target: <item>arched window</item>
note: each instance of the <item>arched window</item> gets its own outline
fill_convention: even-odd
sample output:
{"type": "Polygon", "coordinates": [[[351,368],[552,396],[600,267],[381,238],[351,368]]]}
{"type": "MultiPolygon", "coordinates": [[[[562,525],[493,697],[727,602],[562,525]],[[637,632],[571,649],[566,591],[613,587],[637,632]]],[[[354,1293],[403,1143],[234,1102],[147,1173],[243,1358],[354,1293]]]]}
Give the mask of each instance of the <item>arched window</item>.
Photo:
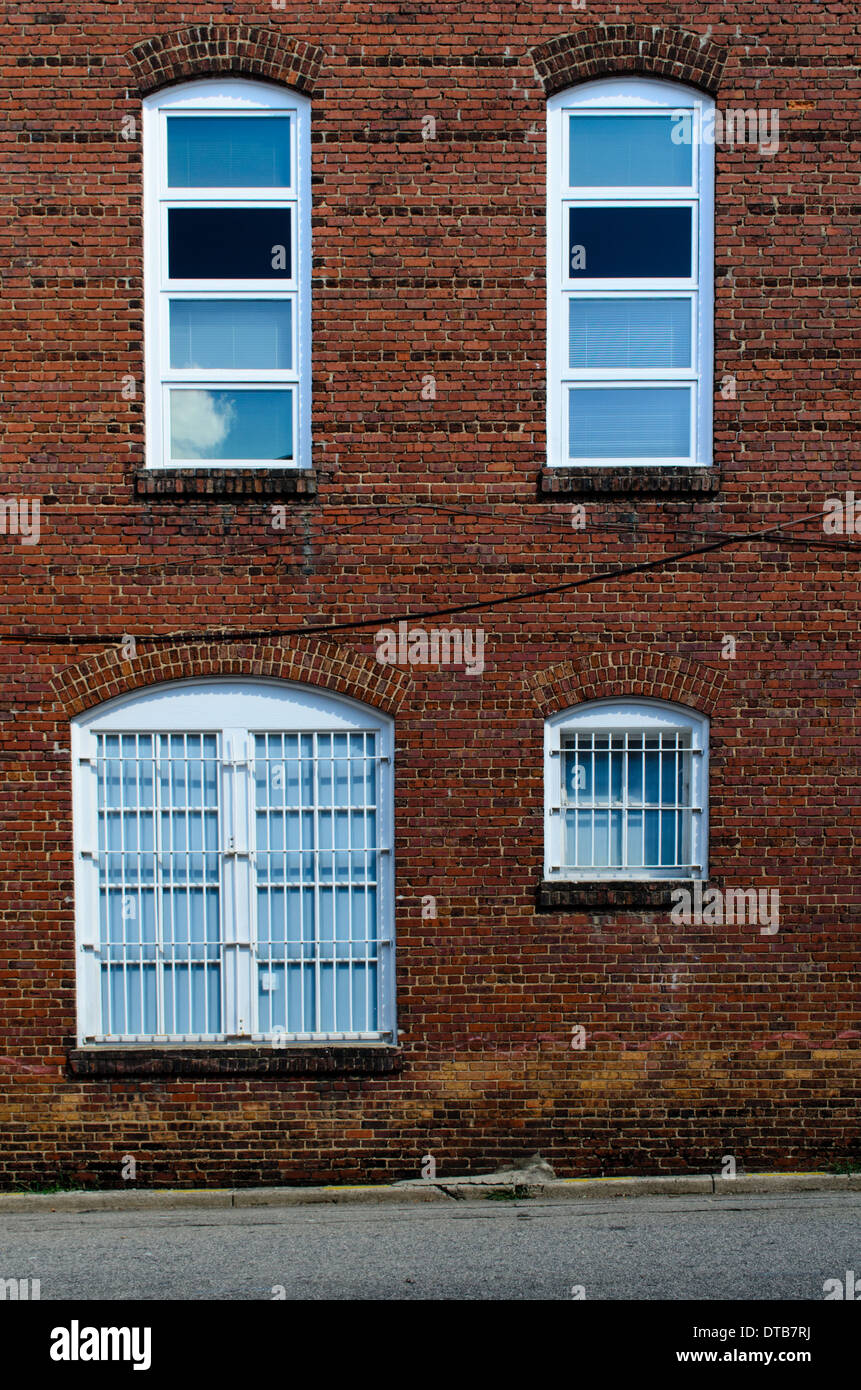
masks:
{"type": "Polygon", "coordinates": [[[310,103],[306,97],[274,85],[241,79],[206,79],[161,90],[144,99],[144,221],[146,316],[146,460],[149,467],[289,468],[310,466],[310,103]]]}
{"type": "Polygon", "coordinates": [[[72,751],[75,776],[75,843],[80,1042],[373,1040],[393,1036],[392,721],[372,708],[301,685],[221,678],[208,681],[171,682],[110,701],[72,721],[72,751]]]}
{"type": "Polygon", "coordinates": [[[701,93],[667,81],[632,77],[595,80],[553,96],[548,105],[548,464],[567,467],[590,466],[708,465],[712,462],[714,149],[709,137],[713,101],[701,93]]]}
{"type": "Polygon", "coordinates": [[[545,876],[546,880],[596,879],[650,880],[707,878],[707,718],[676,705],[646,699],[591,701],[553,716],[545,725],[545,876]]]}

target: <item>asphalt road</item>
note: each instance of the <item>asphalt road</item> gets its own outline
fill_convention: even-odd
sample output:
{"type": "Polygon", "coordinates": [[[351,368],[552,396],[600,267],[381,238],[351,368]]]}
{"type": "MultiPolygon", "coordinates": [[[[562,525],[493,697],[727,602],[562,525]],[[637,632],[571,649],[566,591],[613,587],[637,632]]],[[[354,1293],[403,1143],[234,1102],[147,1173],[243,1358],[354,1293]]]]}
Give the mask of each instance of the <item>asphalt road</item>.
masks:
{"type": "Polygon", "coordinates": [[[621,1198],[574,1201],[464,1201],[424,1205],[274,1207],[253,1209],[0,1215],[0,1278],[39,1278],[42,1299],[271,1300],[283,1290],[287,1299],[388,1300],[568,1300],[580,1285],[587,1300],[736,1299],[823,1300],[823,1281],[861,1270],[861,1193],[813,1193],[778,1196],[621,1198]]]}

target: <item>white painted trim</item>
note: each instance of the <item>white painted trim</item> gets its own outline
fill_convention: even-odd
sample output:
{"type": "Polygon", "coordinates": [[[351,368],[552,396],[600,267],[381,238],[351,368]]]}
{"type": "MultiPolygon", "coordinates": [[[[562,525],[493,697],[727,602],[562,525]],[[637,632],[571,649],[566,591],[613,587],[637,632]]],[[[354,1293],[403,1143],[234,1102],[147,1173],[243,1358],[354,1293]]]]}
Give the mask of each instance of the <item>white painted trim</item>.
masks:
{"type": "Polygon", "coordinates": [[[311,187],[310,100],[300,94],[257,81],[242,79],[203,79],[156,92],[143,100],[143,202],[145,302],[145,423],[146,467],[307,469],[311,467],[311,187]],[[283,206],[292,208],[291,279],[274,285],[271,280],[170,281],[167,274],[167,205],[195,207],[250,206],[283,206]],[[279,384],[293,391],[294,459],[214,459],[174,460],[170,459],[166,385],[181,383],[206,388],[279,384]],[[258,115],[264,112],[291,121],[291,187],[287,190],[267,188],[171,189],[167,188],[166,115],[258,115]],[[293,303],[293,361],[291,369],[219,371],[174,371],[170,369],[167,299],[204,298],[286,299],[293,303]]]}
{"type": "Polygon", "coordinates": [[[599,79],[553,95],[547,102],[547,461],[550,467],[638,467],[711,465],[713,457],[714,213],[714,145],[700,142],[698,134],[705,113],[714,107],[713,99],[694,89],[663,80],[632,77],[599,79]],[[572,369],[568,367],[568,303],[573,297],[670,297],[680,295],[690,298],[694,320],[691,368],[654,369],[655,384],[694,383],[690,453],[685,458],[568,458],[568,388],[574,383],[634,386],[649,380],[653,373],[642,369],[572,369]],[[568,207],[597,205],[692,206],[692,256],[696,274],[687,279],[570,279],[566,248],[568,207]],[[667,114],[690,110],[694,127],[692,146],[692,186],[571,188],[568,182],[568,114],[667,114]]]}

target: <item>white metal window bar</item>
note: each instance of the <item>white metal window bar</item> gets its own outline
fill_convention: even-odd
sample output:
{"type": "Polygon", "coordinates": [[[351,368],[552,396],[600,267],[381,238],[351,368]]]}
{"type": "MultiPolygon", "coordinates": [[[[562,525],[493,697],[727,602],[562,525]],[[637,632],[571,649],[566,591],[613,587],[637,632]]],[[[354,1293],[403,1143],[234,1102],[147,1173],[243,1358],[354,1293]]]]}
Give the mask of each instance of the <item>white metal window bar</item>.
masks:
{"type": "Polygon", "coordinates": [[[381,729],[262,731],[226,727],[219,731],[94,732],[79,736],[77,779],[78,933],[82,956],[82,1041],[149,1042],[375,1040],[393,1035],[390,823],[391,761],[381,729]]]}
{"type": "Polygon", "coordinates": [[[545,874],[550,878],[617,878],[624,879],[703,878],[706,874],[707,806],[707,720],[653,700],[629,702],[591,702],[548,720],[545,736],[546,828],[545,874]]]}

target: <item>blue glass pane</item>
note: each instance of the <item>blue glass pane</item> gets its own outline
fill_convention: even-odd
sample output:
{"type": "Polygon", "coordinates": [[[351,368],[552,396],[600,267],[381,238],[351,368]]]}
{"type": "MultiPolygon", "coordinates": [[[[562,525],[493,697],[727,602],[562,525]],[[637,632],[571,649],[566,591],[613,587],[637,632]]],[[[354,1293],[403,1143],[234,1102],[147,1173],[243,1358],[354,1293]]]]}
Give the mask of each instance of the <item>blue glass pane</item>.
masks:
{"type": "Polygon", "coordinates": [[[690,458],[690,425],[691,393],[688,387],[635,389],[623,388],[577,388],[569,391],[569,458],[690,458]]]}
{"type": "Polygon", "coordinates": [[[644,862],[643,855],[643,811],[628,811],[628,864],[634,867],[642,866],[644,862]]]}
{"type": "Polygon", "coordinates": [[[287,208],[169,208],[168,213],[168,242],[169,274],[172,279],[227,279],[288,280],[291,275],[291,210],[287,208]]]}
{"type": "Polygon", "coordinates": [[[571,279],[618,278],[690,278],[692,264],[692,209],[688,207],[612,207],[569,208],[569,266],[571,279]]]}
{"type": "Polygon", "coordinates": [[[658,752],[645,752],[646,793],[645,798],[646,804],[657,804],[660,799],[659,794],[659,764],[660,758],[658,752]]]}
{"type": "Polygon", "coordinates": [[[673,753],[665,753],[662,758],[661,775],[661,798],[664,803],[671,804],[681,799],[681,786],[677,783],[676,768],[680,772],[682,764],[680,756],[677,761],[673,753]]]}
{"type": "Polygon", "coordinates": [[[609,754],[605,752],[596,752],[595,757],[595,781],[594,800],[599,803],[607,803],[609,796],[609,754]]]}
{"type": "Polygon", "coordinates": [[[658,851],[659,823],[659,813],[655,811],[647,811],[643,812],[645,823],[645,863],[652,866],[656,866],[660,863],[658,851]]]}
{"type": "Polygon", "coordinates": [[[170,422],[171,458],[176,461],[202,459],[218,460],[241,459],[289,460],[293,458],[292,394],[290,390],[270,390],[172,389],[170,393],[170,422]]]}
{"type": "Polygon", "coordinates": [[[672,866],[677,862],[676,851],[676,812],[661,812],[661,865],[666,866],[672,866]]]}
{"type": "Polygon", "coordinates": [[[290,183],[290,118],[267,116],[213,116],[201,117],[177,116],[167,118],[168,142],[168,184],[172,187],[288,187],[290,183]]]}
{"type": "Polygon", "coordinates": [[[292,365],[292,307],[289,300],[172,300],[170,304],[170,366],[179,369],[289,369],[292,365]]]}
{"type": "Polygon", "coordinates": [[[641,802],[643,798],[643,766],[640,752],[631,752],[628,757],[628,797],[629,803],[641,802]]]}
{"type": "Polygon", "coordinates": [[[570,153],[570,186],[690,186],[692,178],[692,145],[683,143],[684,122],[669,115],[644,116],[618,115],[595,116],[579,115],[569,117],[570,153]]]}
{"type": "Polygon", "coordinates": [[[573,369],[682,368],[691,366],[691,299],[575,299],[569,300],[569,367],[573,369]]]}

